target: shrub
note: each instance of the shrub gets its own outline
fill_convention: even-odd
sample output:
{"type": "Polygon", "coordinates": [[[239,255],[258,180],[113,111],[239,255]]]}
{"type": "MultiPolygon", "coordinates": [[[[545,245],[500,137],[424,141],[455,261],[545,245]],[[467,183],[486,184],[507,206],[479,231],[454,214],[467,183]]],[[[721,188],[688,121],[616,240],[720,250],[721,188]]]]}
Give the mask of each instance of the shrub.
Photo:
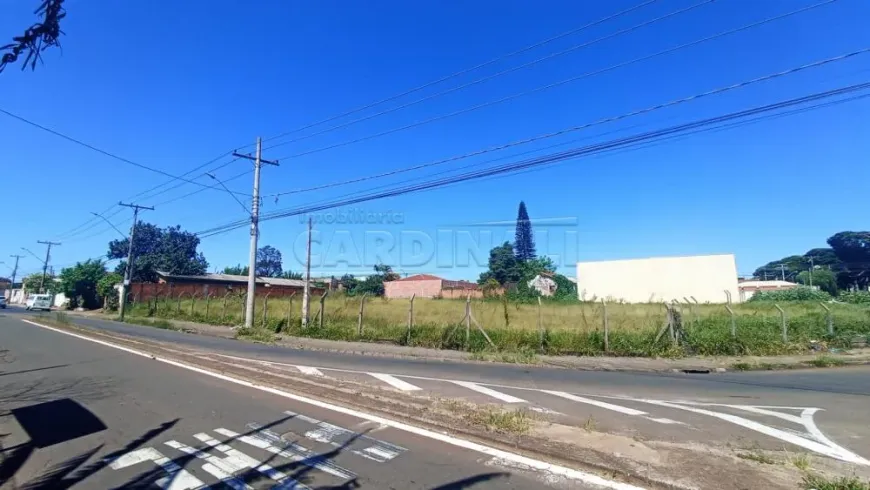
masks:
{"type": "Polygon", "coordinates": [[[837,300],[844,302],[854,304],[870,304],[870,291],[850,291],[848,292],[841,293],[837,300]]]}
{"type": "Polygon", "coordinates": [[[784,289],[772,291],[763,291],[755,293],[749,300],[751,302],[777,302],[800,301],[827,301],[831,299],[831,295],[826,292],[807,287],[798,287],[790,289],[784,289]]]}

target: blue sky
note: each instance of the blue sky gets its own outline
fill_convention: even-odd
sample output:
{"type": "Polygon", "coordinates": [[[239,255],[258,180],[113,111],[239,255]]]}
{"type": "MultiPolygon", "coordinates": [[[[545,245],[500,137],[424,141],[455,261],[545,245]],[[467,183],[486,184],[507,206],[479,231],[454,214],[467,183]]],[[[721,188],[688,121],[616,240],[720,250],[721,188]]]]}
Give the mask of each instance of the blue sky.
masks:
{"type": "MultiPolygon", "coordinates": [[[[238,147],[247,152],[257,136],[272,137],[396,94],[600,19],[642,1],[582,2],[289,2],[281,1],[91,2],[68,0],[62,51],[49,51],[35,73],[12,67],[0,75],[0,107],[126,158],[177,175],[238,147]]],[[[536,225],[539,252],[556,255],[562,271],[573,276],[573,261],[734,252],[741,274],[773,259],[819,247],[836,231],[868,228],[866,207],[868,99],[821,110],[600,157],[573,160],[528,172],[356,205],[344,212],[387,213],[392,221],[360,224],[317,223],[315,273],[363,272],[381,251],[404,273],[429,272],[452,278],[477,278],[489,246],[512,234],[512,227],[492,223],[515,220],[519,200],[526,201],[532,219],[567,218],[536,225]]],[[[870,2],[844,0],[753,29],[486,108],[381,137],[297,157],[292,156],[432,118],[610,66],[815,3],[801,0],[719,0],[654,24],[408,108],[294,142],[297,138],[430,95],[693,5],[701,0],[660,0],[624,16],[355,115],[266,142],[265,157],[281,159],[281,166],[263,168],[262,191],[265,195],[341,181],[441,159],[637,110],[870,46],[870,2]]],[[[117,233],[103,223],[64,234],[91,219],[90,211],[106,211],[123,231],[129,227],[130,210],[109,207],[170,179],[121,163],[0,114],[0,182],[7,207],[0,230],[0,261],[26,247],[42,256],[37,240],[55,239],[64,243],[51,254],[57,267],[104,254],[117,233]]],[[[565,149],[868,80],[870,53],[849,60],[552,139],[412,173],[345,186],[264,199],[263,213],[328,201],[378,186],[396,185],[439,172],[583,138],[565,149]]],[[[246,217],[228,194],[209,190],[143,212],[143,220],[198,231],[246,217]]],[[[286,268],[301,270],[305,227],[298,217],[263,222],[260,242],[283,250],[286,268]]],[[[213,269],[246,261],[249,231],[242,229],[202,240],[201,248],[213,269]]],[[[31,24],[37,0],[4,3],[0,37],[6,40],[31,24]]],[[[135,199],[150,206],[197,190],[187,183],[162,194],[135,199]]],[[[238,160],[215,171],[227,180],[251,167],[238,160]]],[[[250,194],[251,175],[226,182],[231,189],[250,194]]],[[[29,256],[21,261],[22,273],[40,269],[39,261],[29,256]]],[[[199,171],[189,177],[211,184],[199,171]]]]}

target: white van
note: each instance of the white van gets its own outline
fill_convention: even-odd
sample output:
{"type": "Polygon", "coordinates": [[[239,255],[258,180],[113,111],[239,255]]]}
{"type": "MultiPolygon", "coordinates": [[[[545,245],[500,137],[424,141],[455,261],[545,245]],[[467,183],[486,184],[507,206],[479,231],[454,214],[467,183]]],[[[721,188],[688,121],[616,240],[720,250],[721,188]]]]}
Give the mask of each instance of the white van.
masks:
{"type": "Polygon", "coordinates": [[[26,301],[26,306],[25,304],[27,310],[43,310],[50,311],[51,307],[52,299],[51,295],[45,294],[31,294],[26,301]]]}

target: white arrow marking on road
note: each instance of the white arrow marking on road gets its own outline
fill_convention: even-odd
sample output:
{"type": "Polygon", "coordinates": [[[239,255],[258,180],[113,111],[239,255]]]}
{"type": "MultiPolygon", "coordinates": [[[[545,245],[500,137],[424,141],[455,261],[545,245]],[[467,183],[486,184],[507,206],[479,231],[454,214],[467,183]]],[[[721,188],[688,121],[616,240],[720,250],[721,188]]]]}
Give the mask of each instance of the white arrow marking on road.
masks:
{"type": "Polygon", "coordinates": [[[379,373],[366,373],[371,376],[384,382],[402,391],[413,391],[420,390],[421,388],[395,377],[391,375],[379,373]]]}
{"type": "Polygon", "coordinates": [[[314,367],[304,366],[297,365],[296,368],[302,373],[308,375],[319,376],[323,376],[323,373],[318,369],[314,367]]]}
{"type": "Polygon", "coordinates": [[[109,465],[112,469],[117,470],[138,464],[142,462],[149,461],[153,462],[163,469],[167,476],[159,479],[154,483],[160,488],[166,490],[205,490],[209,488],[204,483],[182,468],[174,462],[155,449],[150,447],[140,449],[126,453],[115,460],[109,465]]]}
{"type": "Polygon", "coordinates": [[[636,399],[642,402],[660,406],[682,410],[718,418],[804,448],[840,460],[861,465],[870,466],[870,461],[842,447],[835,444],[824,436],[812,420],[812,414],[818,409],[806,409],[802,415],[804,424],[814,438],[823,442],[817,442],[795,434],[761,424],[757,422],[737,416],[694,407],[656,400],[642,399],[636,399]]]}
{"type": "Polygon", "coordinates": [[[452,383],[492,397],[507,403],[525,403],[526,400],[479,385],[475,383],[465,381],[451,380],[452,383]]]}

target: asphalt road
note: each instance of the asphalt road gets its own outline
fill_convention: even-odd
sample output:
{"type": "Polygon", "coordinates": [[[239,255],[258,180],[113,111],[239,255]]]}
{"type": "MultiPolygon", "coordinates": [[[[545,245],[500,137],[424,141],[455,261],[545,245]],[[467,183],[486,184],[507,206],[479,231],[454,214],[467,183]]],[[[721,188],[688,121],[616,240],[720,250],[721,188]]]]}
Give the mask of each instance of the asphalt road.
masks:
{"type": "MultiPolygon", "coordinates": [[[[0,346],[3,350],[0,368],[0,443],[0,488],[153,488],[211,488],[436,489],[482,488],[535,489],[545,486],[539,474],[500,467],[492,457],[413,434],[230,383],[25,323],[19,310],[0,311],[0,346]]],[[[561,488],[588,488],[577,483],[558,483],[561,488]]]]}
{"type": "MultiPolygon", "coordinates": [[[[870,367],[768,372],[697,374],[665,374],[585,371],[516,365],[435,361],[356,355],[301,350],[231,340],[94,319],[77,317],[75,322],[92,327],[139,338],[163,341],[220,354],[261,360],[287,369],[314,368],[329,376],[382,383],[384,373],[401,382],[391,384],[405,390],[406,384],[444,396],[470,398],[476,396],[485,401],[521,402],[542,411],[557,412],[581,421],[594,417],[601,429],[617,431],[629,429],[632,433],[659,440],[717,441],[725,444],[744,440],[772,450],[804,450],[843,460],[839,445],[846,453],[846,459],[870,459],[870,417],[866,410],[870,388],[870,367]],[[485,390],[472,391],[456,382],[483,385],[485,390]],[[553,395],[553,391],[570,394],[571,399],[553,395]],[[690,404],[674,406],[674,402],[686,402],[690,404]],[[588,397],[597,397],[591,405],[588,397]]],[[[21,309],[8,310],[13,317],[25,314],[21,309]]]]}

